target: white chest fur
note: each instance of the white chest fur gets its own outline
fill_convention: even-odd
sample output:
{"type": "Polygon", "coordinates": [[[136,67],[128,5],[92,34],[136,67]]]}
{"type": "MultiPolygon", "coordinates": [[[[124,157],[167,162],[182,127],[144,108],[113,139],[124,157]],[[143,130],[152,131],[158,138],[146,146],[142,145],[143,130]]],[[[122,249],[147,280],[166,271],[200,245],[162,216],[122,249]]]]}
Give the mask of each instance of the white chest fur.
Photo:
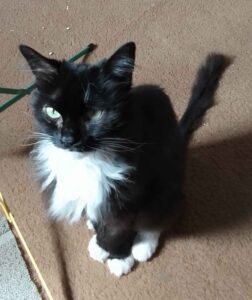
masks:
{"type": "Polygon", "coordinates": [[[94,152],[85,154],[76,152],[72,152],[56,147],[51,141],[40,141],[35,150],[33,150],[32,155],[36,165],[38,176],[43,179],[42,186],[42,190],[46,189],[53,180],[56,179],[56,184],[49,207],[49,216],[60,219],[65,218],[70,222],[74,222],[79,220],[84,210],[85,210],[88,218],[95,221],[100,206],[106,199],[110,192],[115,186],[115,181],[126,181],[126,176],[131,167],[124,163],[104,155],[99,152],[94,152]]]}

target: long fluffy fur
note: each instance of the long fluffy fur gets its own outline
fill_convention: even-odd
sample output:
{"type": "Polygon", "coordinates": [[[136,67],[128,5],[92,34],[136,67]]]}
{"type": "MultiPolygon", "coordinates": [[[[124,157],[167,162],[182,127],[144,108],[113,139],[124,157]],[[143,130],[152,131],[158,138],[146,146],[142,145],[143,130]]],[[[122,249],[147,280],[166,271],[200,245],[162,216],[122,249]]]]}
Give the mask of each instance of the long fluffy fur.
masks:
{"type": "Polygon", "coordinates": [[[176,219],[184,202],[183,183],[186,147],[193,131],[197,129],[205,113],[213,104],[214,94],[226,65],[224,56],[220,54],[211,54],[199,70],[188,106],[180,122],[178,122],[169,98],[160,87],[152,85],[131,87],[135,55],[135,44],[131,42],[124,45],[115,52],[111,57],[93,65],[62,62],[46,58],[27,46],[21,46],[20,50],[26,58],[36,78],[37,89],[33,95],[32,106],[38,140],[32,155],[43,190],[50,188],[52,192],[49,201],[49,214],[55,218],[65,218],[71,222],[76,221],[84,214],[89,220],[89,227],[94,227],[95,233],[89,244],[88,249],[91,257],[102,262],[107,261],[110,271],[117,276],[127,274],[133,266],[135,261],[147,261],[156,250],[161,232],[176,219]],[[59,112],[60,116],[56,123],[45,114],[48,106],[59,112]]]}
{"type": "Polygon", "coordinates": [[[92,220],[92,222],[96,222],[98,218],[99,208],[101,204],[111,192],[111,190],[116,188],[115,182],[123,182],[127,180],[127,175],[131,167],[118,161],[114,162],[115,158],[106,156],[98,151],[85,154],[76,152],[72,152],[58,148],[49,140],[42,140],[37,145],[31,154],[36,167],[38,177],[42,184],[42,190],[46,189],[55,181],[54,190],[51,197],[48,211],[50,216],[56,219],[67,219],[70,223],[79,221],[79,220],[85,210],[87,218],[92,220]]]}
{"type": "Polygon", "coordinates": [[[193,132],[201,125],[203,117],[208,109],[214,105],[214,95],[219,85],[219,82],[226,68],[231,62],[230,58],[220,54],[213,53],[208,55],[205,64],[202,65],[198,72],[194,85],[192,89],[191,95],[188,106],[180,122],[181,133],[184,140],[188,141],[193,132]]]}

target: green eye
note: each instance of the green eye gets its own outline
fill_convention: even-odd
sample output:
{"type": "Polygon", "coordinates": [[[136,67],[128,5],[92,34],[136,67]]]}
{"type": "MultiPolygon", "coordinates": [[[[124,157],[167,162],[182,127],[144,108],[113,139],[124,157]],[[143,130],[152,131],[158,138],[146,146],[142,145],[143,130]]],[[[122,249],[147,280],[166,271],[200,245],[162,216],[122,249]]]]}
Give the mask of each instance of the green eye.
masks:
{"type": "Polygon", "coordinates": [[[44,111],[49,118],[53,119],[57,119],[61,118],[61,116],[59,112],[57,111],[52,107],[46,106],[45,108],[44,106],[44,111]]]}
{"type": "Polygon", "coordinates": [[[92,116],[93,119],[96,120],[100,120],[104,114],[105,113],[101,110],[94,112],[94,114],[92,116]]]}

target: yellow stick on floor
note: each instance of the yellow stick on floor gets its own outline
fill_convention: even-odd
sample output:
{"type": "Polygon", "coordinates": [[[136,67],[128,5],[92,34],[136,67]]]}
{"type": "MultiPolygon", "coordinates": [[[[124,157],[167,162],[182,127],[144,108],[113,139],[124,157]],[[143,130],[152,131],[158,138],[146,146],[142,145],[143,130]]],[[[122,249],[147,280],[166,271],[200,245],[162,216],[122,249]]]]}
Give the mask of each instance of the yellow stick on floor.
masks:
{"type": "Polygon", "coordinates": [[[53,298],[47,285],[45,282],[43,277],[26,243],[12,214],[8,206],[1,193],[0,194],[0,207],[4,213],[5,216],[9,224],[11,224],[14,228],[20,241],[32,264],[37,274],[46,293],[49,299],[49,300],[53,300],[53,298]]]}

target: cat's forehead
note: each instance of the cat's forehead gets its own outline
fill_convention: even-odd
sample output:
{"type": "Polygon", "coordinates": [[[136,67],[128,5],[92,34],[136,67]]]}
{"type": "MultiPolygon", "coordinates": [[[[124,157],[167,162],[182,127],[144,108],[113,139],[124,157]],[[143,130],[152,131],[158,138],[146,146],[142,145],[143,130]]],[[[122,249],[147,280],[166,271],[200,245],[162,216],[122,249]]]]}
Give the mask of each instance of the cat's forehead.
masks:
{"type": "Polygon", "coordinates": [[[104,60],[94,64],[87,64],[85,63],[79,64],[64,62],[60,71],[58,79],[53,87],[47,97],[40,100],[45,101],[42,105],[48,105],[53,107],[60,112],[64,114],[68,114],[80,115],[87,110],[94,110],[107,109],[110,107],[109,94],[104,93],[104,85],[105,79],[103,72],[103,64],[105,60],[104,60]]]}
{"type": "Polygon", "coordinates": [[[58,81],[50,95],[50,100],[56,103],[60,102],[61,104],[62,102],[66,103],[76,101],[74,102],[87,102],[87,99],[90,94],[90,89],[96,86],[96,82],[99,71],[97,67],[98,66],[94,66],[86,64],[70,64],[68,63],[63,70],[61,70],[60,76],[58,81]]]}
{"type": "Polygon", "coordinates": [[[73,69],[74,75],[78,77],[84,81],[93,81],[97,80],[98,77],[101,69],[101,65],[99,64],[90,64],[83,63],[75,65],[75,68],[73,69]]]}

